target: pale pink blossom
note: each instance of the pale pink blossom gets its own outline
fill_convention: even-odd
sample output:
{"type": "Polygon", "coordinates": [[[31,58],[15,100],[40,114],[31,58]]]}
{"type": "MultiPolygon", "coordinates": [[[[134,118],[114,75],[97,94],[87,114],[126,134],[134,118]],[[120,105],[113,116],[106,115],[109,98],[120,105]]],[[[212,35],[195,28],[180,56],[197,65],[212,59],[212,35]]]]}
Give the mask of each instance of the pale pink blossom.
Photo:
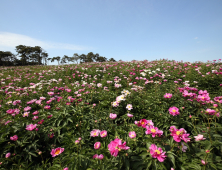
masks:
{"type": "Polygon", "coordinates": [[[99,149],[101,145],[101,143],[100,142],[96,142],[94,145],[94,149],[99,149]]]}
{"type": "Polygon", "coordinates": [[[194,136],[196,142],[197,141],[205,140],[207,138],[203,138],[204,136],[200,134],[197,135],[199,136],[194,136]]]}
{"type": "Polygon", "coordinates": [[[119,151],[123,149],[123,150],[127,150],[131,148],[127,146],[126,147],[126,143],[125,141],[122,145],[122,141],[120,139],[116,138],[115,140],[110,142],[108,145],[108,149],[110,152],[112,156],[117,157],[117,156],[119,152],[119,151]]]}
{"type": "Polygon", "coordinates": [[[129,131],[129,137],[132,139],[136,137],[136,135],[135,131],[131,131],[130,133],[129,131]]]}

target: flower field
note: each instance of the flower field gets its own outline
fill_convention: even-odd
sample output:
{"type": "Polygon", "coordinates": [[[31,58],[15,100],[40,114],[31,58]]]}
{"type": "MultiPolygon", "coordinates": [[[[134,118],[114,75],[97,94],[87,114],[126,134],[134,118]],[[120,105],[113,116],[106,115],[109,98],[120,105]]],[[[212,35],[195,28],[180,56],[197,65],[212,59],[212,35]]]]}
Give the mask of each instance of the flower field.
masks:
{"type": "Polygon", "coordinates": [[[117,62],[95,63],[85,63],[76,65],[46,66],[0,67],[0,169],[5,170],[9,169],[34,170],[94,170],[143,170],[147,169],[160,170],[201,170],[222,169],[222,120],[221,116],[222,90],[222,62],[216,60],[205,63],[199,62],[193,63],[164,60],[152,61],[117,62]]]}

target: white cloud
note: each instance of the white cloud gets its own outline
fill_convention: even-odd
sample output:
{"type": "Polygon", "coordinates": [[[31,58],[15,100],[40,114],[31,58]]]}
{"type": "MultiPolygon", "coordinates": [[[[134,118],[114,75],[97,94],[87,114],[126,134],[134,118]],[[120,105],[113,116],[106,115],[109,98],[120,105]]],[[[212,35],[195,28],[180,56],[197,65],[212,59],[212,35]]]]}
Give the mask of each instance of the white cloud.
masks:
{"type": "Polygon", "coordinates": [[[18,45],[35,46],[40,46],[44,49],[58,49],[75,50],[87,50],[92,48],[80,46],[72,44],[61,43],[51,42],[47,42],[35,39],[25,35],[11,33],[5,32],[0,32],[0,46],[1,48],[5,47],[16,48],[14,47],[18,45]]]}
{"type": "Polygon", "coordinates": [[[193,39],[198,39],[198,37],[196,37],[193,39]]]}

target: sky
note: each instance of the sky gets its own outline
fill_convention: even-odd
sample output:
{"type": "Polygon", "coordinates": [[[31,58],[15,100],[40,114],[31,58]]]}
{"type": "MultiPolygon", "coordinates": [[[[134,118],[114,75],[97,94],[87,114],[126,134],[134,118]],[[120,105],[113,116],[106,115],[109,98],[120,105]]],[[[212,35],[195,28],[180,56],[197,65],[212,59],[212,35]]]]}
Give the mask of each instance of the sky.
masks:
{"type": "MultiPolygon", "coordinates": [[[[72,57],[74,53],[83,54],[87,54],[90,52],[96,53],[109,59],[113,58],[116,60],[128,61],[137,60],[155,60],[164,59],[180,61],[182,60],[191,62],[200,61],[204,62],[221,59],[222,55],[222,0],[40,0],[36,1],[24,0],[1,0],[0,11],[0,51],[10,51],[16,55],[15,46],[19,45],[34,46],[40,46],[48,53],[50,58],[58,56],[62,57],[65,55],[72,57]]],[[[50,64],[57,64],[56,60],[55,62],[50,64]]]]}

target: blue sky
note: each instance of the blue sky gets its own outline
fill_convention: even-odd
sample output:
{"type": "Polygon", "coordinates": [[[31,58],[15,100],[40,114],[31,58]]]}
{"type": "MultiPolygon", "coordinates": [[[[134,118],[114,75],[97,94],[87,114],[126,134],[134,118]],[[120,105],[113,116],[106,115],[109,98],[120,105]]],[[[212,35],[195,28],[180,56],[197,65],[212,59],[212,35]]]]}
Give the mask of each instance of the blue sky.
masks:
{"type": "Polygon", "coordinates": [[[222,58],[222,0],[136,0],[37,0],[22,0],[18,1],[14,0],[2,0],[0,7],[0,51],[10,51],[16,54],[15,49],[16,45],[41,46],[48,53],[50,58],[60,56],[67,55],[71,57],[74,53],[83,54],[90,52],[97,53],[108,58],[113,58],[117,60],[129,61],[134,60],[150,60],[167,59],[179,61],[204,61],[218,59],[222,58]]]}

